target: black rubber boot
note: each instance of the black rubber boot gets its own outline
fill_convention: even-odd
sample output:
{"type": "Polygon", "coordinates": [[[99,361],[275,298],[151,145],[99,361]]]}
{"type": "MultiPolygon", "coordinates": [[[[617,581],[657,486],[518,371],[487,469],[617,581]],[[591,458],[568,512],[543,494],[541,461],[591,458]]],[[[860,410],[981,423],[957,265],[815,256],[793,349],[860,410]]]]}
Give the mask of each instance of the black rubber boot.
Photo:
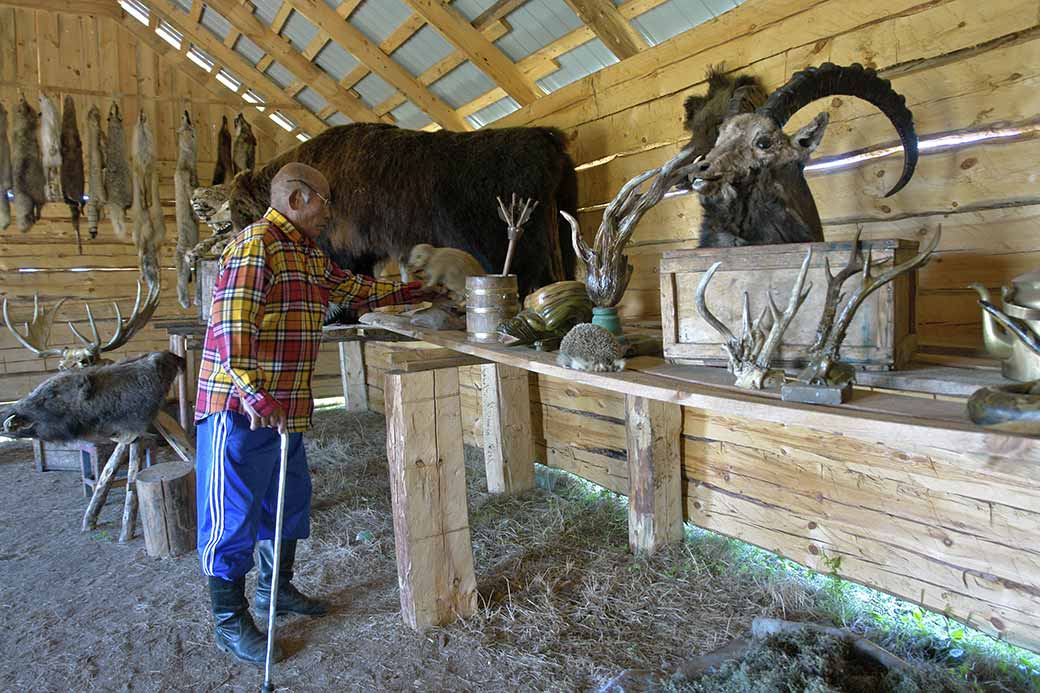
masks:
{"type": "MultiPolygon", "coordinates": [[[[305,596],[291,583],[297,541],[282,539],[278,595],[276,608],[279,615],[294,613],[312,616],[321,616],[328,613],[328,606],[325,602],[305,596]]],[[[257,585],[255,599],[255,607],[259,613],[269,613],[271,586],[273,578],[274,554],[274,540],[263,540],[258,542],[257,585]]]]}
{"type": "MultiPolygon", "coordinates": [[[[208,580],[215,626],[215,637],[217,646],[223,651],[232,655],[241,661],[255,665],[264,666],[266,657],[266,636],[257,629],[248,610],[249,606],[245,596],[245,577],[230,582],[217,577],[209,577],[208,580]]],[[[276,641],[272,650],[273,661],[280,661],[284,656],[276,641]]]]}

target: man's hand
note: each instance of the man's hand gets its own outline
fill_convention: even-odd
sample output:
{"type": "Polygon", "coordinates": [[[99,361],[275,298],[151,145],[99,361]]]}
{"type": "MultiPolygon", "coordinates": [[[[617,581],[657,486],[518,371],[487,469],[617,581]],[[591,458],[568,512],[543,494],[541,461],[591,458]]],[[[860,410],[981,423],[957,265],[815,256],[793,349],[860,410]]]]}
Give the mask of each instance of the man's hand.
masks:
{"type": "Polygon", "coordinates": [[[261,427],[276,428],[281,435],[287,432],[287,420],[284,408],[279,403],[271,414],[267,416],[261,416],[243,399],[240,400],[247,413],[250,420],[250,429],[254,431],[261,427]]]}

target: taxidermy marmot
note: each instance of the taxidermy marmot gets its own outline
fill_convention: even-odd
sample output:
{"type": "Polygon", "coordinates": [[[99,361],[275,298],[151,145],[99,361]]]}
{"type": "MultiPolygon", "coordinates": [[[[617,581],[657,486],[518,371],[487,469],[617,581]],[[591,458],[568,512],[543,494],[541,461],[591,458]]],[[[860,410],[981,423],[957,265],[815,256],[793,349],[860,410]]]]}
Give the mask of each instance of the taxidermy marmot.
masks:
{"type": "Polygon", "coordinates": [[[63,105],[61,139],[61,189],[66,203],[69,207],[72,225],[75,233],[80,254],[82,254],[82,248],[80,232],[80,216],[85,188],[82,143],[78,132],[76,108],[72,96],[66,96],[63,105]]]}
{"type": "Polygon", "coordinates": [[[139,261],[142,277],[149,283],[159,283],[158,253],[165,235],[165,230],[159,190],[159,183],[153,135],[147,123],[145,113],[141,110],[133,135],[132,151],[133,173],[133,201],[132,205],[133,239],[138,251],[139,261]]]}
{"type": "Polygon", "coordinates": [[[108,117],[108,130],[104,161],[104,181],[106,205],[114,231],[120,239],[125,239],[127,235],[125,212],[133,202],[133,192],[129,165],[126,152],[126,144],[123,123],[118,104],[113,102],[108,117]]]}
{"type": "Polygon", "coordinates": [[[212,181],[212,185],[219,185],[230,181],[234,164],[232,158],[231,146],[232,142],[231,135],[228,126],[227,116],[222,117],[222,124],[218,135],[217,158],[212,181]]]}
{"type": "Polygon", "coordinates": [[[424,288],[430,288],[440,286],[445,288],[452,301],[460,305],[464,303],[466,298],[466,277],[486,274],[483,266],[470,254],[456,248],[436,248],[429,244],[418,244],[411,249],[406,268],[410,279],[422,279],[424,288]]]}
{"type": "Polygon", "coordinates": [[[244,170],[250,170],[254,168],[257,142],[250,125],[240,112],[234,119],[235,137],[232,147],[232,154],[233,174],[235,175],[244,170]]]}
{"type": "Polygon", "coordinates": [[[12,165],[14,198],[13,207],[17,228],[23,232],[27,232],[40,217],[40,211],[46,200],[46,183],[37,136],[39,117],[35,110],[29,105],[23,95],[14,113],[12,127],[12,165]]]}
{"type": "Polygon", "coordinates": [[[8,196],[8,192],[13,186],[10,150],[7,128],[7,111],[0,103],[0,231],[5,230],[9,225],[11,220],[10,203],[8,196]]]}
{"type": "Polygon", "coordinates": [[[47,202],[62,202],[64,198],[61,189],[61,150],[59,116],[53,101],[42,91],[39,97],[40,111],[40,134],[39,138],[41,153],[41,159],[45,173],[45,194],[47,202]]]}
{"type": "Polygon", "coordinates": [[[196,171],[197,153],[195,132],[188,112],[184,110],[178,132],[178,157],[174,175],[175,189],[175,215],[178,233],[176,252],[177,284],[178,301],[182,307],[189,308],[191,300],[189,285],[192,267],[185,258],[185,254],[197,244],[199,236],[197,223],[192,210],[192,192],[198,184],[196,171]]]}
{"type": "Polygon", "coordinates": [[[85,205],[85,209],[90,237],[96,239],[102,207],[105,203],[104,176],[104,149],[102,143],[102,135],[99,110],[95,104],[88,112],[87,121],[87,158],[86,179],[88,200],[85,205]]]}
{"type": "Polygon", "coordinates": [[[612,372],[624,370],[625,365],[622,347],[613,334],[604,328],[590,323],[581,323],[573,327],[563,339],[557,357],[557,364],[566,368],[592,372],[612,372]]]}

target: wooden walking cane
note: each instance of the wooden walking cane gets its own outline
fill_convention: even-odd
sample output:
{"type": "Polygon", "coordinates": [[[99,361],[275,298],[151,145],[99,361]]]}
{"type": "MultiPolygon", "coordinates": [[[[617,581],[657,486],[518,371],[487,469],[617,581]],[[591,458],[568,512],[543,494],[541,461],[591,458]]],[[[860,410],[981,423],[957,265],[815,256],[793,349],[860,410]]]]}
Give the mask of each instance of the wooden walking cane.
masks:
{"type": "Polygon", "coordinates": [[[275,636],[277,600],[280,571],[280,565],[282,538],[283,514],[288,452],[288,433],[283,431],[280,435],[280,457],[274,547],[273,570],[269,611],[267,640],[264,683],[262,689],[263,693],[271,693],[274,689],[271,680],[271,661],[275,636]]]}

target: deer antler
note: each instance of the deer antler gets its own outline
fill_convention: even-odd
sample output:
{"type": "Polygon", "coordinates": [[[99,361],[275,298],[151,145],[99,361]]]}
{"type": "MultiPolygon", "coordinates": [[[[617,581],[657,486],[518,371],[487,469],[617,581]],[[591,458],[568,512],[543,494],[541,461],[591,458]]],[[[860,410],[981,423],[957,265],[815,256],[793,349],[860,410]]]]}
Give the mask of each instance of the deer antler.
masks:
{"type": "Polygon", "coordinates": [[[142,282],[138,279],[135,303],[130,317],[124,322],[118,304],[113,301],[113,307],[116,319],[116,331],[106,343],[102,345],[95,321],[89,304],[84,304],[93,338],[89,340],[82,335],[73,323],[69,322],[69,327],[78,339],[95,355],[120,348],[138,331],[148,322],[158,304],[160,289],[160,282],[148,282],[148,292],[142,304],[142,282]]]}
{"type": "Polygon", "coordinates": [[[497,197],[499,218],[506,223],[509,242],[506,259],[504,265],[502,276],[508,275],[518,239],[522,236],[524,231],[523,227],[528,221],[539,202],[531,198],[524,199],[518,208],[517,194],[513,192],[511,198],[510,205],[508,211],[501,198],[497,197]]]}
{"type": "Polygon", "coordinates": [[[13,325],[10,319],[8,308],[8,299],[4,298],[2,310],[4,323],[11,333],[21,345],[40,357],[58,356],[63,354],[63,348],[47,348],[47,344],[53,323],[59,309],[66,299],[62,298],[49,312],[46,308],[41,309],[39,301],[39,295],[35,293],[33,313],[31,321],[25,323],[26,334],[22,335],[13,325]]]}
{"type": "Polygon", "coordinates": [[[707,287],[722,262],[715,262],[702,278],[697,288],[695,301],[696,309],[703,319],[724,338],[723,347],[729,358],[729,369],[736,377],[736,385],[743,388],[760,389],[783,381],[783,371],[769,368],[772,358],[793,318],[809,294],[812,284],[803,290],[812,255],[811,246],[807,251],[785,309],[781,312],[773,300],[772,293],[768,292],[769,305],[753,323],[750,318],[749,295],[744,293],[742,314],[743,332],[739,339],[735,337],[730,329],[707,309],[705,297],[707,287]],[[772,323],[767,335],[763,329],[767,309],[772,323]]]}

